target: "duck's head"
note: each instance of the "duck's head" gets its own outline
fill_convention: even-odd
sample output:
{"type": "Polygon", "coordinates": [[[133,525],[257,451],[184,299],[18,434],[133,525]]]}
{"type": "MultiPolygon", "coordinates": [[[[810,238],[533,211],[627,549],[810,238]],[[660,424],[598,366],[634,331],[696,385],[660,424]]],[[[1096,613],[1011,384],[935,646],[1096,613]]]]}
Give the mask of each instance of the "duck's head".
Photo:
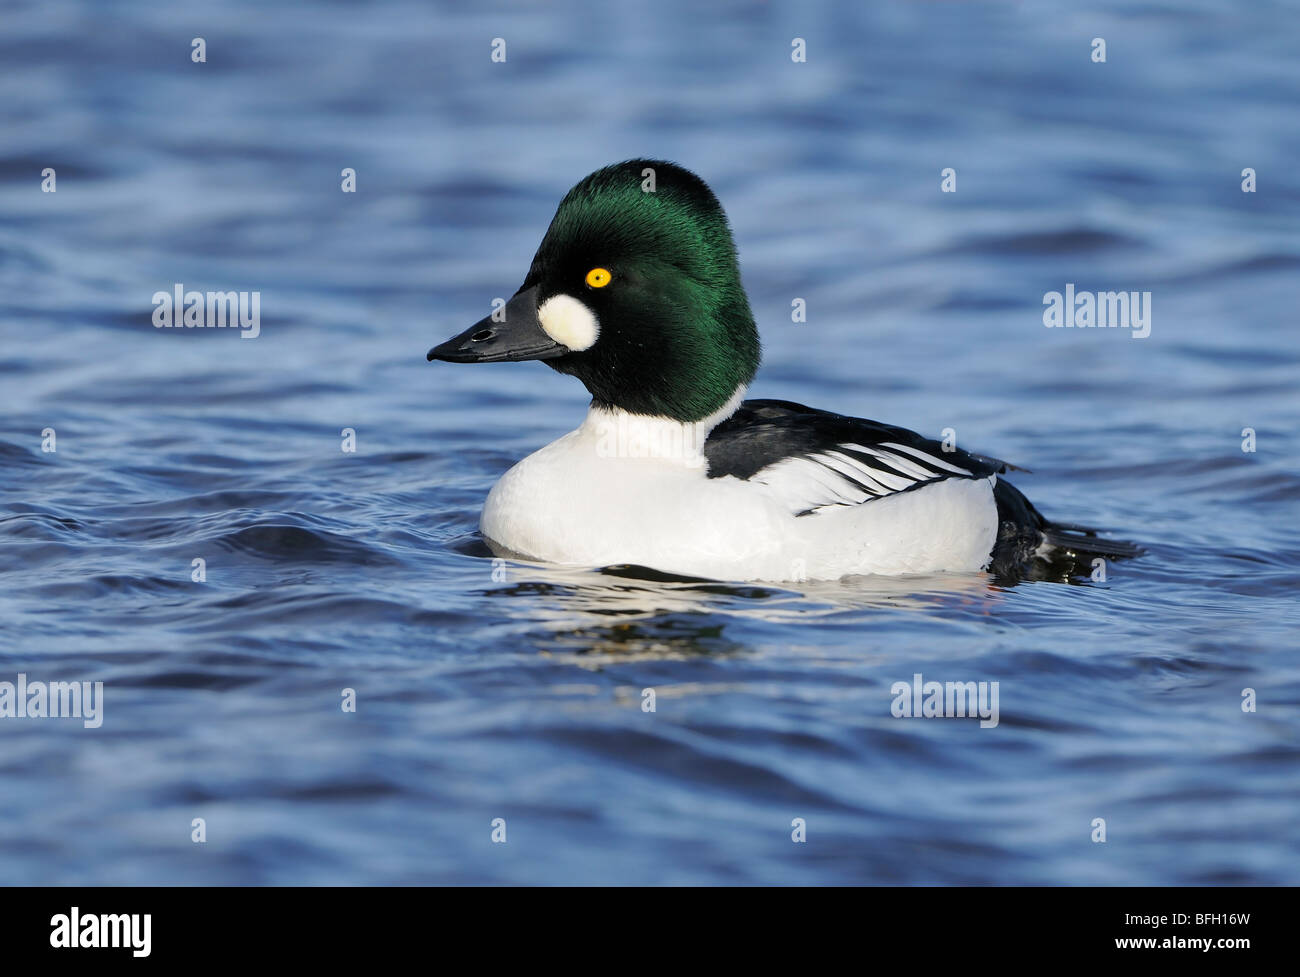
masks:
{"type": "Polygon", "coordinates": [[[584,382],[597,406],[694,423],[717,413],[752,379],[760,359],[760,343],[739,273],[736,252],[725,214],[711,190],[696,175],[674,164],[656,160],[632,160],[597,170],[572,188],[562,200],[521,287],[503,308],[428,352],[428,360],[470,363],[537,359],[584,382]]]}

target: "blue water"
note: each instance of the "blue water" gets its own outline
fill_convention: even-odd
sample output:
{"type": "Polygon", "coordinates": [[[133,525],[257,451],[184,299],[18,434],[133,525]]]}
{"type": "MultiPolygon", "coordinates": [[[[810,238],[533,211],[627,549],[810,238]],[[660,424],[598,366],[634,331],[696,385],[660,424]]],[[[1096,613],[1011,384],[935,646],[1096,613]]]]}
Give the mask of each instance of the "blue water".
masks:
{"type": "Polygon", "coordinates": [[[104,723],[0,718],[0,882],[1294,883],[1300,880],[1300,667],[1297,663],[1300,205],[1300,15],[1293,4],[1202,0],[1070,6],[1053,3],[543,4],[48,3],[6,1],[0,35],[0,679],[103,681],[104,723]],[[678,160],[710,181],[731,214],[766,359],[752,392],[904,425],[1031,468],[1013,480],[1050,517],[1107,527],[1149,549],[1096,582],[998,584],[981,575],[780,586],[688,582],[492,561],[475,533],[481,500],[510,463],[577,425],[586,407],[581,386],[532,362],[477,368],[425,363],[424,353],[514,291],[563,191],[596,166],[641,154],[678,160]],[[151,295],[174,288],[261,291],[261,335],[153,328],[151,295]],[[1152,334],[1043,328],[1042,297],[1065,287],[1152,292],[1152,334]],[[890,688],[913,677],[1000,683],[1000,724],[893,718],[890,688]],[[343,167],[357,170],[357,193],[339,192],[343,167]],[[957,193],[939,192],[943,168],[956,169],[957,193]],[[807,323],[791,323],[792,298],[807,300],[807,323]],[[790,60],[792,37],[806,39],[807,63],[790,60]],[[189,60],[196,36],[207,40],[207,63],[189,60]],[[57,192],[40,192],[43,168],[56,169],[57,192]]]}

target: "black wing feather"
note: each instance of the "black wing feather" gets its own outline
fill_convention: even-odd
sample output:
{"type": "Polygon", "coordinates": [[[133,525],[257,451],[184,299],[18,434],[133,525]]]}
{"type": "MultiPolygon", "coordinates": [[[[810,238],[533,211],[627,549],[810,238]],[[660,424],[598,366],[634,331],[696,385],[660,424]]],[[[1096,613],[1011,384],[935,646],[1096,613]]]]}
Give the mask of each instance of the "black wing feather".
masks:
{"type": "MultiPolygon", "coordinates": [[[[903,428],[864,419],[850,417],[779,400],[746,400],[734,414],[712,430],[704,446],[710,477],[734,476],[746,481],[765,468],[792,457],[805,457],[830,451],[858,454],[841,446],[858,444],[869,448],[892,443],[913,449],[925,457],[909,456],[907,460],[934,473],[935,479],[951,477],[982,478],[1015,468],[1001,460],[956,449],[949,451],[939,442],[903,428]],[[963,469],[957,473],[946,466],[963,469]]],[[[885,467],[899,477],[908,477],[886,461],[872,455],[870,464],[877,468],[885,467]]]]}

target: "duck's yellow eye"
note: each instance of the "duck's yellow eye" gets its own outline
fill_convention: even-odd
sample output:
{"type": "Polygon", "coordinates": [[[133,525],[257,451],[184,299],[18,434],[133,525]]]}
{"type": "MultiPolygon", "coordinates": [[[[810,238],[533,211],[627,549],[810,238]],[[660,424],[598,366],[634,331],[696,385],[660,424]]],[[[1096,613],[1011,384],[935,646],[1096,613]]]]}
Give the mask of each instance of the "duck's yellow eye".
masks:
{"type": "Polygon", "coordinates": [[[602,267],[597,267],[590,270],[587,274],[585,280],[587,285],[594,288],[602,288],[609,284],[612,278],[611,272],[602,267]]]}

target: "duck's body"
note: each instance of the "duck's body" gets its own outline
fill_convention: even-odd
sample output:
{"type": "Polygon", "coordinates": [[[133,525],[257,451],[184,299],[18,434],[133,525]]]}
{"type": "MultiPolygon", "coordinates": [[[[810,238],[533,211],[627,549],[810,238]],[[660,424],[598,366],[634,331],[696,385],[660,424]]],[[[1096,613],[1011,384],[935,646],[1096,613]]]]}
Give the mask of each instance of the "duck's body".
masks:
{"type": "MultiPolygon", "coordinates": [[[[896,460],[892,471],[906,470],[911,490],[887,492],[865,504],[863,482],[852,483],[830,467],[794,453],[755,472],[727,470],[746,460],[745,431],[772,402],[749,401],[704,440],[693,426],[593,407],[581,427],[522,460],[497,481],[484,507],[480,529],[486,537],[511,552],[553,563],[593,566],[636,564],[692,576],[745,580],[834,579],[853,574],[891,574],[981,570],[988,565],[997,539],[998,518],[993,475],[932,475],[933,481],[919,486],[910,476],[923,467],[896,460]]],[[[900,486],[904,479],[881,470],[876,475],[900,486]]]]}
{"type": "Polygon", "coordinates": [[[670,163],[635,161],[597,171],[566,195],[524,284],[499,318],[489,317],[428,355],[461,363],[536,358],[584,380],[595,399],[583,425],[514,465],[494,486],[483,509],[481,531],[488,540],[511,553],[551,563],[590,566],[635,564],[683,575],[739,580],[815,580],[854,575],[981,571],[1015,574],[1055,551],[1132,555],[1130,546],[1098,540],[1091,531],[1049,523],[1001,476],[1010,466],[898,428],[778,401],[742,401],[758,362],[757,336],[739,278],[729,231],[716,200],[699,179],[670,163]],[[644,190],[646,172],[658,177],[657,190],[644,190]]]}

